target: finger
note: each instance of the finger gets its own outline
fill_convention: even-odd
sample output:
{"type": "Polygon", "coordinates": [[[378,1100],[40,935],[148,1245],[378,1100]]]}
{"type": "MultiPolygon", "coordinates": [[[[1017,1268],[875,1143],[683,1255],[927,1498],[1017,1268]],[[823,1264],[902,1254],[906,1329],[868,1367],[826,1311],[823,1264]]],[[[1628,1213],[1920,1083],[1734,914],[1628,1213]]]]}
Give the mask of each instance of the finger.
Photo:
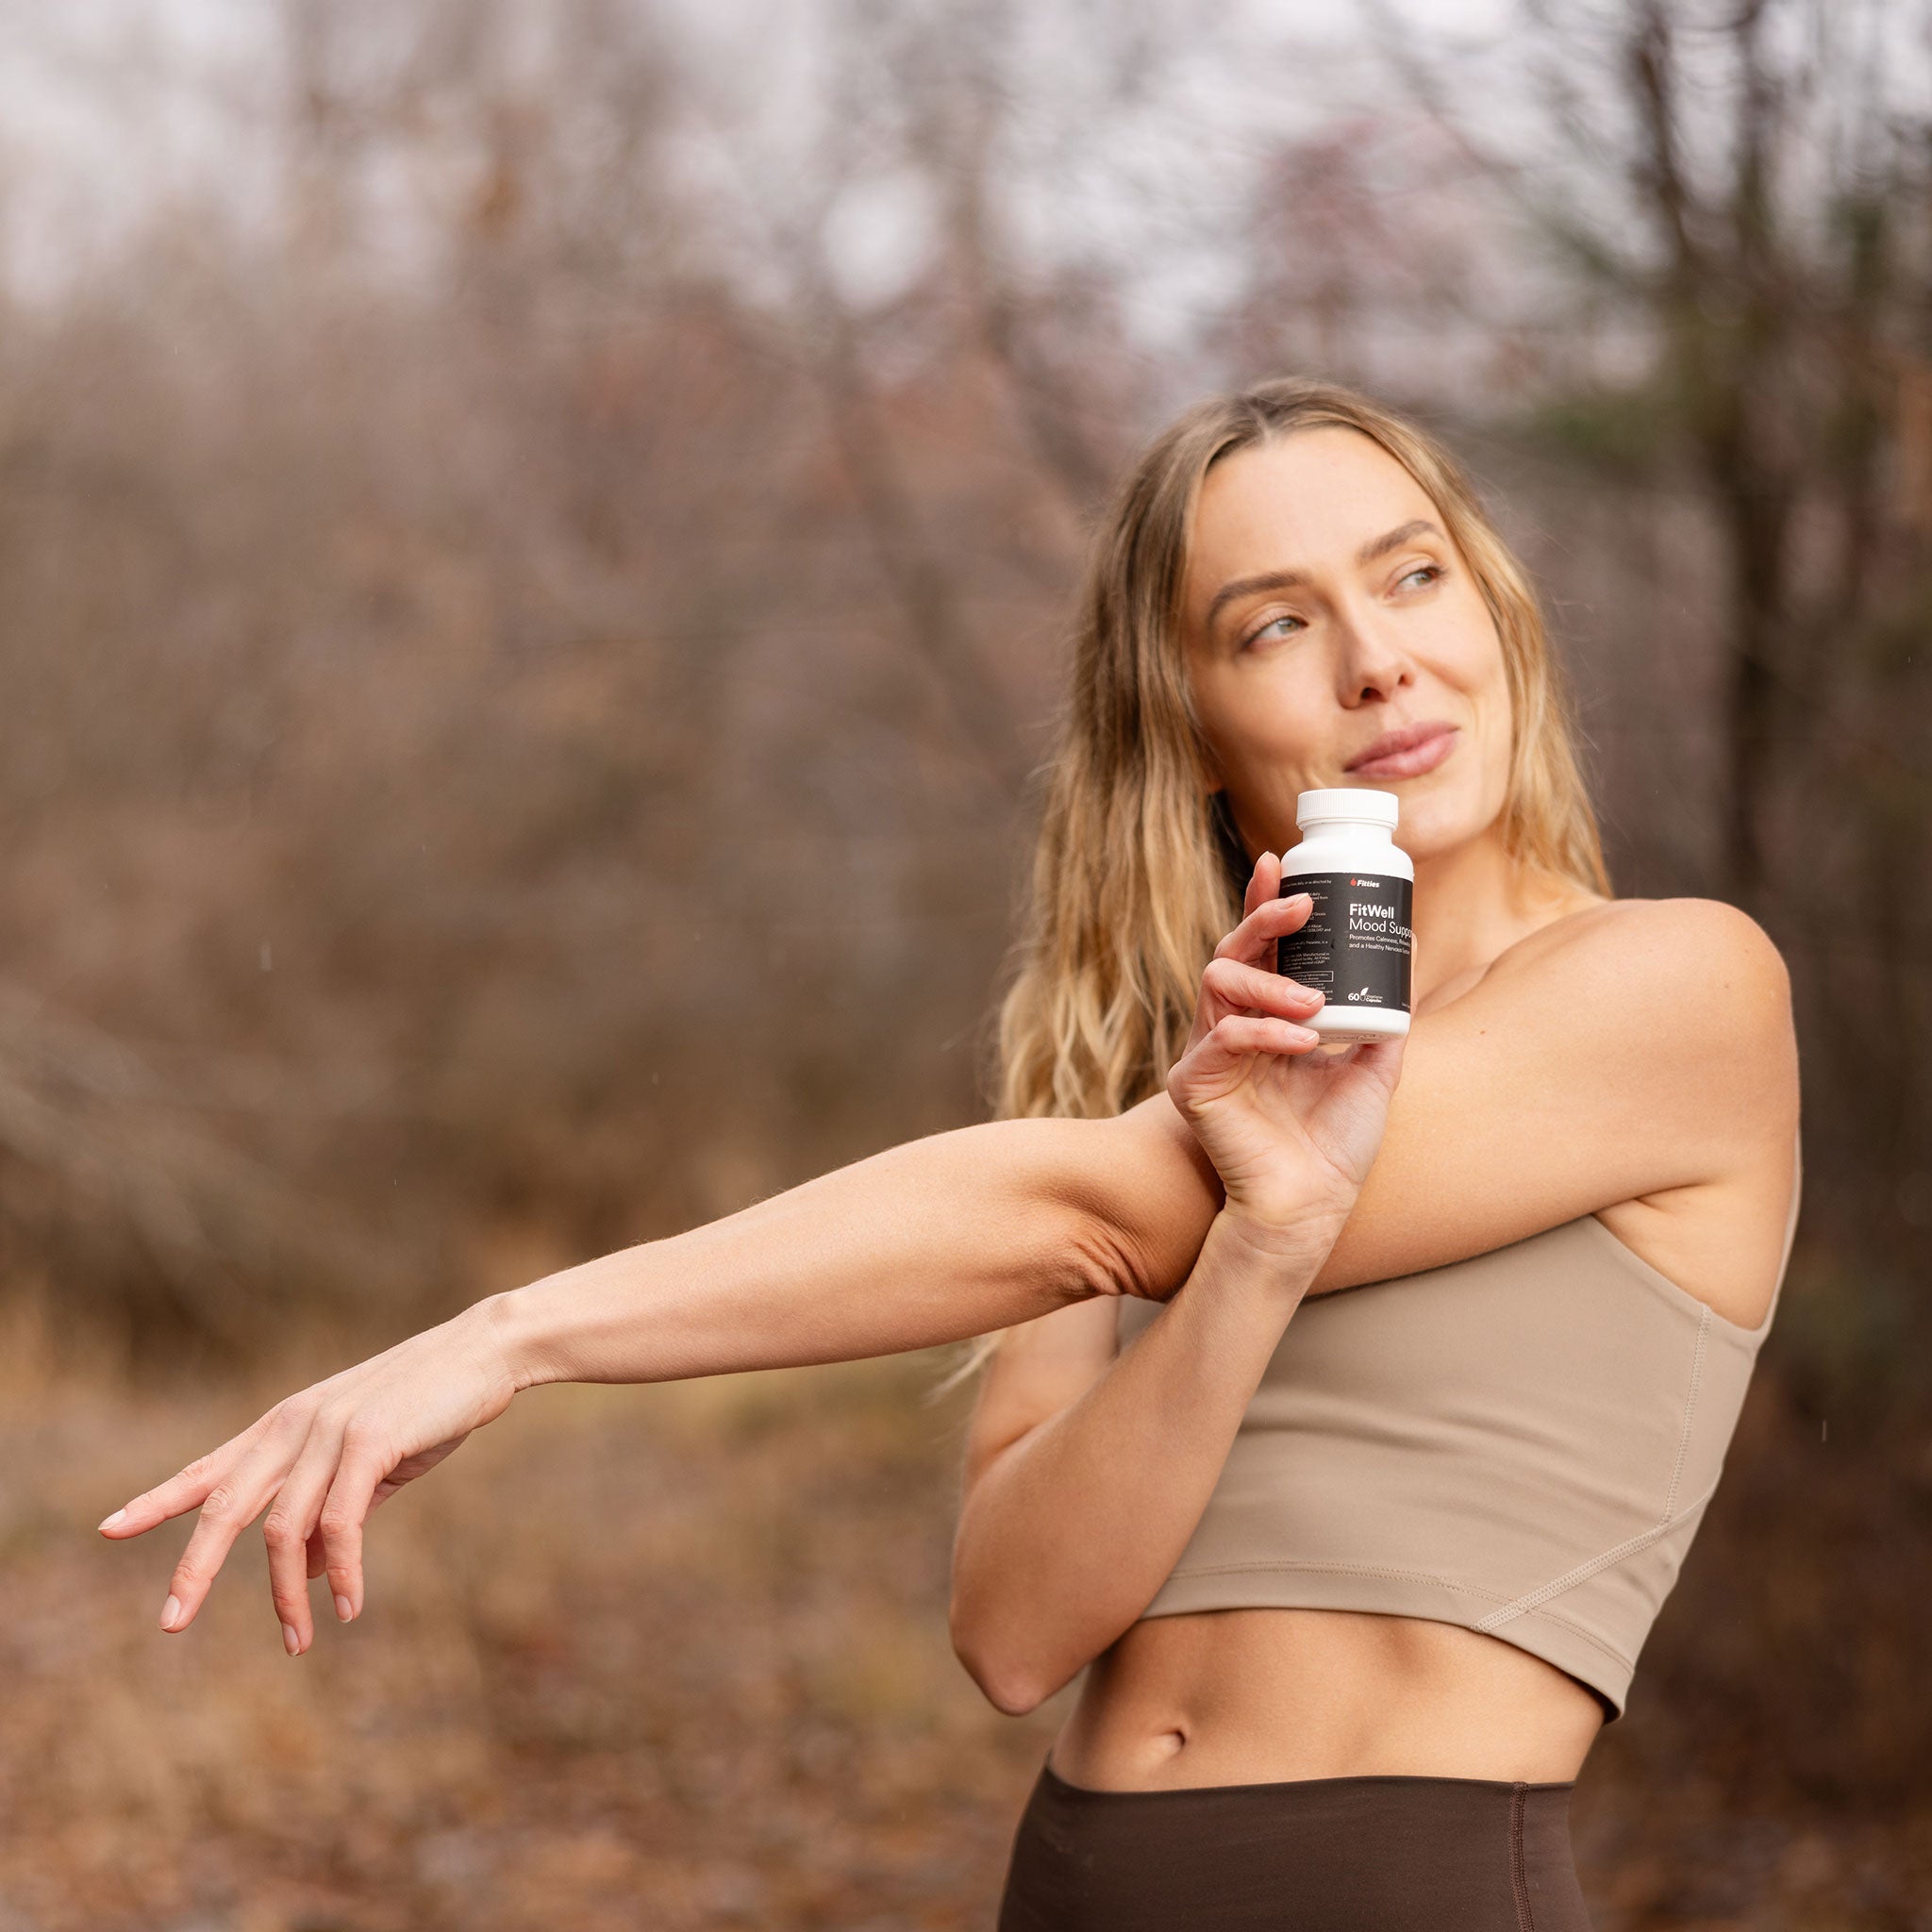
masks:
{"type": "Polygon", "coordinates": [[[1244,916],[1251,914],[1265,903],[1278,895],[1282,861],[1273,852],[1265,851],[1257,859],[1246,887],[1244,898],[1244,916]]]}
{"type": "Polygon", "coordinates": [[[1221,1019],[1175,1065],[1169,1077],[1169,1094],[1179,1105],[1191,1096],[1215,1097],[1239,1083],[1245,1071],[1244,1065],[1257,1052],[1276,1056],[1307,1054],[1320,1044],[1320,1037],[1311,1030],[1282,1019],[1232,1015],[1221,1019]]]}
{"type": "Polygon", "coordinates": [[[119,1540],[138,1535],[175,1516],[202,1506],[209,1494],[245,1457],[266,1430],[276,1412],[272,1410],[240,1434],[189,1464],[160,1486],[135,1497],[104,1519],[98,1526],[99,1533],[119,1540]]]}
{"type": "Polygon", "coordinates": [[[263,1523],[272,1596],[281,1626],[285,1649],[292,1656],[300,1656],[312,1643],[313,1628],[308,1584],[307,1558],[309,1538],[315,1529],[340,1457],[340,1437],[331,1427],[314,1427],[275,1497],[263,1523]]]}
{"type": "Polygon", "coordinates": [[[350,1439],[347,1442],[320,1516],[320,1529],[325,1551],[327,1574],[339,1619],[346,1623],[360,1614],[364,1603],[363,1526],[368,1515],[395,1491],[384,1482],[388,1474],[385,1459],[350,1439]]]}
{"type": "Polygon", "coordinates": [[[1236,958],[1254,963],[1272,963],[1274,941],[1301,927],[1312,909],[1312,899],[1306,892],[1270,899],[1251,911],[1217,946],[1215,957],[1236,958]]]}
{"type": "Polygon", "coordinates": [[[1227,1064],[1253,1054],[1301,1055],[1321,1044],[1321,1036],[1313,1030],[1287,1020],[1270,1017],[1231,1015],[1220,1021],[1202,1042],[1202,1050],[1211,1056],[1218,1056],[1227,1064]]]}
{"type": "Polygon", "coordinates": [[[1322,990],[1305,986],[1290,977],[1229,958],[1216,958],[1204,968],[1202,982],[1204,998],[1212,1001],[1210,1022],[1230,1014],[1256,1010],[1289,1017],[1306,1016],[1320,1008],[1326,998],[1322,990]]]}
{"type": "Polygon", "coordinates": [[[238,1537],[275,1494],[304,1439],[292,1434],[292,1424],[284,1422],[273,1427],[207,1494],[195,1527],[171,1578],[170,1592],[162,1610],[161,1628],[176,1634],[189,1626],[238,1537]]]}

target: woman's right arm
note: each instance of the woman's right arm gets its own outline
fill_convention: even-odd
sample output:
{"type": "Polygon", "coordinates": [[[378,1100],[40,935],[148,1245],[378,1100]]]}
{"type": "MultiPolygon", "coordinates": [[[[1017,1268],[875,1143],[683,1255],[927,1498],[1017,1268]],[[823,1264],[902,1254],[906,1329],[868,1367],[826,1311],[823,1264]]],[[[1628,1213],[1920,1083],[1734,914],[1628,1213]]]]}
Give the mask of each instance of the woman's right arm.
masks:
{"type": "Polygon", "coordinates": [[[1181,1279],[1221,1200],[1213,1170],[1164,1095],[1111,1121],[1015,1120],[962,1129],[898,1146],[686,1234],[624,1250],[493,1296],[286,1398],[246,1428],[113,1512],[99,1527],[110,1540],[128,1541],[192,1509],[200,1516],[172,1575],[160,1627],[177,1633],[191,1625],[240,1534],[262,1513],[271,1591],[289,1654],[301,1655],[314,1641],[308,1583],[326,1573],[339,1621],[358,1617],[364,1605],[363,1528],[370,1512],[501,1414],[522,1389],[554,1380],[645,1382],[868,1357],[923,1347],[1020,1324],[1079,1301],[1126,1292],[1162,1297],[1181,1279]]]}
{"type": "Polygon", "coordinates": [[[646,1382],[858,1358],[927,1347],[1025,1323],[1078,1300],[1124,1293],[1163,1299],[1184,1274],[1221,1201],[1213,1168],[1164,1093],[1115,1120],[1027,1119],[983,1124],[901,1144],[684,1234],[604,1256],[478,1303],[475,1311],[517,1389],[553,1381],[646,1382]]]}
{"type": "MultiPolygon", "coordinates": [[[[914,1349],[1026,1323],[1074,1302],[1125,1292],[1163,1298],[1185,1275],[1223,1199],[1222,1171],[1165,1093],[1110,1121],[1025,1120],[990,1124],[908,1142],[682,1236],[625,1250],[481,1301],[443,1323],[286,1398],[253,1424],[104,1520],[102,1534],[125,1541],[194,1508],[201,1516],[175,1571],[160,1624],[174,1633],[189,1627],[240,1533],[263,1511],[271,1589],[291,1655],[307,1650],[313,1635],[307,1583],[326,1572],[340,1620],[359,1615],[363,1602],[362,1531],[370,1511],[503,1412],[519,1391],[545,1380],[652,1381],[860,1357],[914,1349]]],[[[1257,872],[1239,947],[1257,958],[1305,915],[1306,907],[1266,898],[1257,872]]],[[[1270,975],[1265,1005],[1309,1010],[1298,991],[1270,975]]]]}

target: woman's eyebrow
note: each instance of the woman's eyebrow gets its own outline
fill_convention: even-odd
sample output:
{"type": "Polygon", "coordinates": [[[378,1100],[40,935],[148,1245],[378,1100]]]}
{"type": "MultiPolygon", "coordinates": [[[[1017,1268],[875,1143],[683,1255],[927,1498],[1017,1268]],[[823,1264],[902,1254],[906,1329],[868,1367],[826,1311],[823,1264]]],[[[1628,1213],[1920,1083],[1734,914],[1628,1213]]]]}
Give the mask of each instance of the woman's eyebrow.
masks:
{"type": "MultiPolygon", "coordinates": [[[[1308,580],[1303,572],[1288,570],[1230,581],[1214,594],[1204,622],[1210,629],[1224,607],[1238,598],[1260,592],[1304,587],[1308,580]]],[[[1357,554],[1356,562],[1359,568],[1423,534],[1443,535],[1435,524],[1425,519],[1415,519],[1364,544],[1357,554]]]]}
{"type": "Polygon", "coordinates": [[[1252,594],[1304,586],[1308,579],[1297,571],[1283,571],[1230,581],[1218,591],[1209,605],[1205,621],[1205,627],[1210,630],[1224,608],[1235,600],[1252,594]]]}
{"type": "Polygon", "coordinates": [[[1363,566],[1417,537],[1425,533],[1441,537],[1443,533],[1428,519],[1415,519],[1365,544],[1357,553],[1356,559],[1357,566],[1363,566]]]}

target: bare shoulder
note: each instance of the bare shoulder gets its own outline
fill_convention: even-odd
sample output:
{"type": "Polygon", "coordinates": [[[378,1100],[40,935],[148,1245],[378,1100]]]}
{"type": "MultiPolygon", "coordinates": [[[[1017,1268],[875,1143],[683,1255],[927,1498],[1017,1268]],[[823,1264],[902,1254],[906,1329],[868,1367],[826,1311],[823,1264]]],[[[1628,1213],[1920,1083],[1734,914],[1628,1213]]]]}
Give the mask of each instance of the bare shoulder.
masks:
{"type": "Polygon", "coordinates": [[[1503,952],[1483,981],[1499,997],[1534,1004],[1549,1013],[1601,1016],[1605,1000],[1687,1071],[1747,1078],[1757,1085],[1794,1040],[1790,973],[1771,935],[1745,911],[1724,901],[1696,897],[1600,900],[1553,921],[1503,952]]]}
{"type": "Polygon", "coordinates": [[[1725,901],[1697,897],[1661,899],[1619,898],[1594,901],[1548,923],[1505,951],[1491,969],[1491,978],[1500,972],[1527,973],[1545,961],[1561,960],[1574,971],[1667,971],[1685,984],[1734,987],[1745,994],[1789,997],[1789,976],[1781,953],[1760,924],[1742,909],[1725,901]]]}

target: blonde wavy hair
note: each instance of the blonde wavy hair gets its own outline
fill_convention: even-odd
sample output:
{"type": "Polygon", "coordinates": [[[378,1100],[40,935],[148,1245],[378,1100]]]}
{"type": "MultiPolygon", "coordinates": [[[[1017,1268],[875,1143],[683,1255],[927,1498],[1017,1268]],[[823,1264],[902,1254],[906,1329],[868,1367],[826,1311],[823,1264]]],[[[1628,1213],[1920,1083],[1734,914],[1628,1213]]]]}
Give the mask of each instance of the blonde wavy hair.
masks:
{"type": "MultiPolygon", "coordinates": [[[[1180,603],[1192,518],[1206,473],[1228,455],[1311,427],[1342,426],[1367,436],[1404,466],[1434,504],[1482,594],[1499,633],[1515,724],[1502,825],[1506,852],[1526,868],[1613,896],[1576,752],[1575,713],[1533,588],[1454,458],[1426,432],[1356,390],[1286,377],[1197,403],[1155,441],[1118,487],[1093,541],[1078,605],[1069,690],[1059,710],[1056,747],[1041,771],[1045,792],[1025,916],[1008,964],[1018,968],[997,1011],[995,1117],[1112,1117],[1159,1091],[1188,1040],[1205,963],[1240,917],[1252,857],[1242,850],[1222,794],[1208,791],[1208,756],[1187,678],[1180,603]]],[[[966,1357],[933,1391],[939,1395],[989,1360],[1005,1330],[965,1343],[966,1357]]]]}

